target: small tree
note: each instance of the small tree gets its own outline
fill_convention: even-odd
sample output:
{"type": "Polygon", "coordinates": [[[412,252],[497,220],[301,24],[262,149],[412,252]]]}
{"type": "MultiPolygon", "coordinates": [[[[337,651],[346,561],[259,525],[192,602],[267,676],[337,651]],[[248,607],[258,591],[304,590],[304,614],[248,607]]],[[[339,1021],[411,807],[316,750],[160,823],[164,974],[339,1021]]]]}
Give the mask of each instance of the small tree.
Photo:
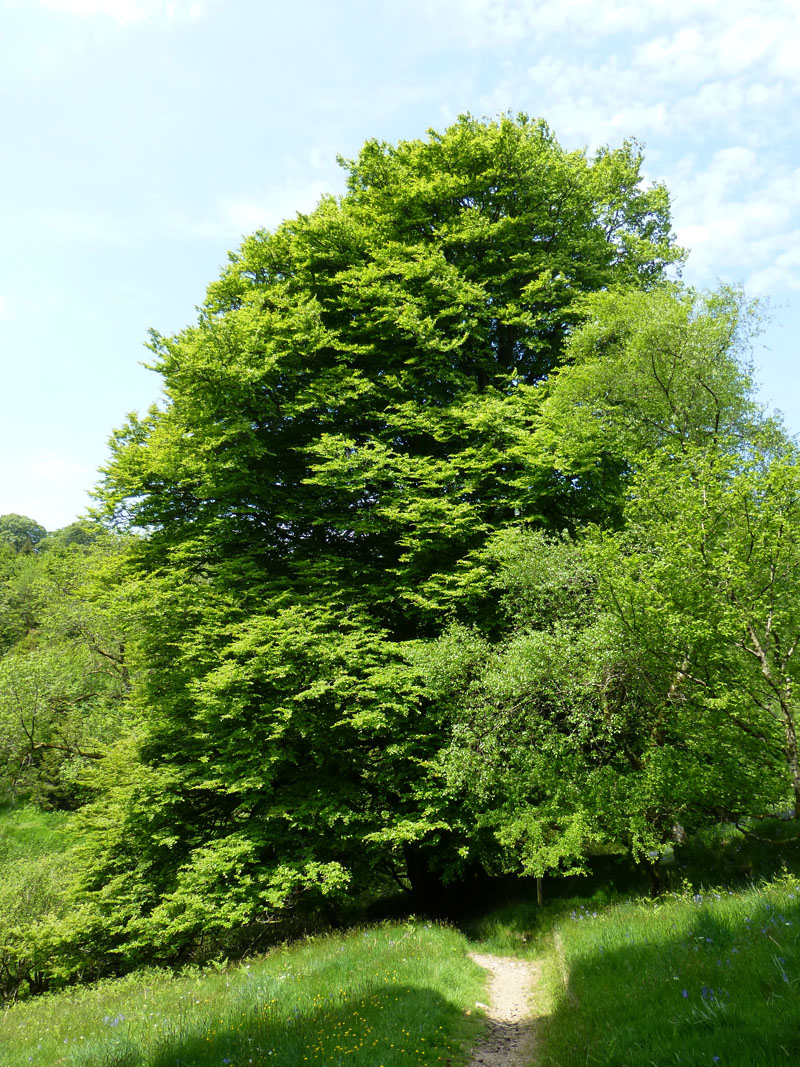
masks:
{"type": "Polygon", "coordinates": [[[433,700],[445,711],[450,734],[435,763],[448,785],[442,794],[484,832],[481,849],[503,868],[537,874],[577,862],[595,845],[624,845],[640,856],[667,843],[673,823],[774,811],[791,802],[798,784],[794,697],[800,580],[797,454],[778,427],[759,416],[740,357],[748,335],[748,316],[734,292],[702,297],[665,289],[652,293],[608,293],[587,299],[587,322],[569,338],[570,363],[554,375],[536,432],[541,447],[577,486],[611,466],[626,488],[616,517],[618,529],[588,528],[575,540],[554,540],[530,530],[498,534],[482,557],[486,585],[504,610],[493,640],[457,625],[422,653],[423,675],[433,700]]]}
{"type": "Polygon", "coordinates": [[[697,805],[719,815],[740,816],[773,813],[788,806],[800,812],[796,690],[800,669],[796,653],[800,637],[800,465],[796,451],[783,440],[772,450],[767,442],[754,442],[748,454],[688,453],[666,465],[655,463],[636,480],[627,536],[605,556],[608,603],[624,627],[630,645],[670,682],[663,696],[663,723],[677,725],[682,744],[691,752],[697,805]]]}

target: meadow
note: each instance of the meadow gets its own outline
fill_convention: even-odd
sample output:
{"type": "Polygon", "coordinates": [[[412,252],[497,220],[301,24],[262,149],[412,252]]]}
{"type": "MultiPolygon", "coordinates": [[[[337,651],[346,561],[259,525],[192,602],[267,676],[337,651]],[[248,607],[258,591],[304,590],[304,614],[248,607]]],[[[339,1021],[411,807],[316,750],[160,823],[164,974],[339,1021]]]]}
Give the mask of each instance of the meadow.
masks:
{"type": "Polygon", "coordinates": [[[477,1015],[465,1013],[483,993],[483,972],[466,957],[466,939],[453,928],[410,920],[401,924],[384,924],[281,947],[244,965],[174,973],[155,970],[138,971],[128,977],[31,999],[6,1009],[0,1030],[3,1067],[246,1067],[251,1064],[284,1067],[306,1063],[356,1067],[405,1067],[465,1063],[465,1050],[480,1024],[477,1015]]]}
{"type": "Polygon", "coordinates": [[[603,908],[576,901],[550,930],[550,951],[545,954],[547,983],[554,992],[552,1010],[542,1028],[541,1067],[575,1067],[595,1064],[610,1067],[665,1067],[672,1064],[750,1066],[800,1062],[800,882],[788,875],[772,883],[746,889],[695,892],[690,889],[661,899],[623,902],[603,908]]]}
{"type": "MultiPolygon", "coordinates": [[[[793,855],[755,844],[727,828],[701,845],[686,846],[670,878],[684,883],[653,899],[606,879],[549,883],[549,899],[540,907],[530,886],[505,898],[492,893],[459,928],[416,918],[368,925],[281,945],[249,961],[173,971],[147,968],[123,977],[26,998],[6,1007],[0,1025],[2,1067],[288,1067],[307,1063],[357,1067],[422,1067],[465,1064],[482,1028],[485,975],[466,955],[472,949],[541,960],[543,980],[537,992],[537,1067],[667,1067],[674,1064],[744,1067],[800,1062],[800,880],[786,869],[776,874],[768,869],[793,855]],[[687,880],[705,869],[707,878],[687,880]]],[[[64,847],[64,822],[19,811],[4,820],[0,851],[10,861],[64,847]]]]}

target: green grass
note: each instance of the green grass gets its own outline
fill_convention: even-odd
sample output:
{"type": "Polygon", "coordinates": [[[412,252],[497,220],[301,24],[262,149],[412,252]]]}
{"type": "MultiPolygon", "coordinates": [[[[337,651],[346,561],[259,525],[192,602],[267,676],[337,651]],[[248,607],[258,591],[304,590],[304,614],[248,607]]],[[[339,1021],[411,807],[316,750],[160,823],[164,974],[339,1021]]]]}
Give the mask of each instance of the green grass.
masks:
{"type": "Polygon", "coordinates": [[[0,863],[9,862],[24,858],[65,851],[74,843],[69,831],[71,815],[61,812],[47,812],[33,806],[22,805],[18,806],[0,806],[0,863]]]}
{"type": "Polygon", "coordinates": [[[410,921],[401,925],[385,925],[319,938],[277,949],[249,965],[176,975],[161,971],[140,971],[128,977],[25,1001],[6,1009],[0,1028],[3,1067],[247,1067],[252,1064],[287,1067],[305,1064],[332,1064],[353,1067],[408,1067],[465,1063],[467,1046],[481,1024],[478,1016],[464,1011],[483,997],[484,973],[466,958],[467,941],[452,928],[410,921]]]}
{"type": "Polygon", "coordinates": [[[673,1064],[749,1067],[800,1062],[800,888],[797,880],[788,876],[774,883],[746,890],[675,894],[655,902],[642,900],[604,907],[577,904],[553,923],[546,972],[552,1008],[542,1027],[540,1050],[541,1067],[574,1067],[595,1064],[607,1067],[666,1067],[673,1064]]]}
{"type": "Polygon", "coordinates": [[[45,929],[67,911],[66,891],[74,861],[75,834],[70,833],[70,816],[62,813],[50,813],[24,806],[0,808],[0,1001],[40,991],[47,985],[46,974],[50,959],[45,929]]]}

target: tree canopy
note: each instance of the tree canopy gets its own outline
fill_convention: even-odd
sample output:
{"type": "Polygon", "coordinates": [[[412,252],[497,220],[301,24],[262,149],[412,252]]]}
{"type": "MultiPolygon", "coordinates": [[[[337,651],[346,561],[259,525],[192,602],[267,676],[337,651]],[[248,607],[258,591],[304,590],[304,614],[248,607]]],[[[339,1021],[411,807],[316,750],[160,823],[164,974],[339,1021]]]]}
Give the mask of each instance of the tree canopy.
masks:
{"type": "MultiPolygon", "coordinates": [[[[523,116],[480,122],[466,115],[444,132],[394,146],[370,141],[346,168],[347,192],[244,242],[209,290],[196,323],[172,337],[151,335],[152,368],[162,376],[165,403],[117,430],[98,496],[103,522],[131,533],[116,581],[126,623],[124,652],[130,729],[95,762],[84,783],[99,803],[87,805],[80,939],[116,959],[169,958],[255,940],[292,906],[323,907],[326,900],[391,878],[425,895],[468,872],[572,870],[592,847],[628,848],[639,856],[665,843],[675,819],[779,807],[795,787],[788,663],[795,625],[754,594],[769,568],[770,531],[795,521],[789,485],[794,453],[782,433],[756,410],[745,365],[750,312],[735,292],[696,295],[666,277],[683,256],[671,233],[667,191],[642,182],[639,146],[566,153],[545,124],[523,116]],[[711,513],[719,538],[706,559],[702,531],[711,513]],[[712,789],[712,767],[725,767],[725,789],[712,789]],[[758,610],[736,616],[732,595],[758,610]],[[726,695],[748,677],[747,698],[726,695]],[[696,641],[701,619],[716,640],[696,641]]],[[[793,582],[791,532],[775,580],[783,599],[793,582]]]]}
{"type": "Polygon", "coordinates": [[[10,513],[0,516],[0,544],[10,545],[16,552],[31,552],[46,535],[46,530],[36,521],[25,516],[14,513],[10,513]]]}
{"type": "Polygon", "coordinates": [[[295,593],[324,583],[328,600],[336,584],[369,606],[370,615],[401,637],[436,622],[443,601],[428,581],[448,570],[496,526],[527,516],[558,528],[592,512],[593,499],[539,466],[530,452],[529,427],[585,293],[619,284],[653,285],[681,255],[671,240],[667,192],[660,186],[642,188],[638,146],[599,151],[594,159],[562,150],[545,124],[522,117],[485,123],[465,117],[443,134],[395,146],[370,142],[348,168],[348,191],[341,199],[325,198],[314,212],[247,238],[220,279],[211,285],[198,323],[172,338],[153,336],[154,368],[162,375],[168,405],[117,433],[103,491],[110,514],[151,531],[150,551],[191,553],[198,566],[225,567],[227,582],[250,587],[254,573],[295,593]]]}

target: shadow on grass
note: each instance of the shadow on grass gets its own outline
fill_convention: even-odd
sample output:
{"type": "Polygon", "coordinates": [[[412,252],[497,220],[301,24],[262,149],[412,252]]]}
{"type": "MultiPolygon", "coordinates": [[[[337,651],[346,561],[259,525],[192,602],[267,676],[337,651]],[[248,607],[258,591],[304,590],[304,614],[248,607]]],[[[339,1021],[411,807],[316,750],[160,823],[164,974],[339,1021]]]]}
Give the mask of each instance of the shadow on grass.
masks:
{"type": "Polygon", "coordinates": [[[464,898],[448,917],[471,941],[483,944],[493,951],[526,955],[542,950],[543,941],[557,923],[583,902],[598,907],[622,899],[626,892],[647,893],[648,882],[646,874],[622,857],[604,857],[595,863],[591,872],[585,876],[547,877],[543,879],[543,904],[538,904],[536,879],[532,878],[510,878],[485,880],[473,895],[464,898]]]}
{"type": "Polygon", "coordinates": [[[418,1067],[464,1063],[464,1048],[478,1038],[480,1019],[466,1016],[460,1008],[430,989],[405,985],[374,984],[357,996],[334,995],[322,998],[312,1012],[304,1012],[288,1003],[261,999],[251,990],[219,1018],[170,1020],[169,1028],[145,1047],[132,1040],[88,1047],[72,1058],[58,1061],[68,1067],[227,1067],[301,1067],[306,1064],[346,1064],[350,1067],[418,1067]]]}
{"type": "Polygon", "coordinates": [[[800,841],[790,840],[798,834],[798,826],[794,820],[771,819],[752,823],[750,828],[757,833],[757,837],[746,834],[729,824],[721,824],[693,834],[685,843],[674,848],[674,866],[668,869],[669,879],[674,885],[684,878],[694,885],[716,885],[739,886],[763,879],[771,879],[784,868],[800,872],[800,841]]]}
{"type": "Polygon", "coordinates": [[[734,920],[702,902],[688,931],[664,929],[654,918],[650,937],[639,928],[626,945],[604,945],[599,925],[597,941],[571,960],[568,984],[540,1029],[540,1067],[587,1067],[666,1067],[674,1064],[743,1067],[800,1063],[800,904],[799,900],[782,911],[762,902],[734,920]]]}

